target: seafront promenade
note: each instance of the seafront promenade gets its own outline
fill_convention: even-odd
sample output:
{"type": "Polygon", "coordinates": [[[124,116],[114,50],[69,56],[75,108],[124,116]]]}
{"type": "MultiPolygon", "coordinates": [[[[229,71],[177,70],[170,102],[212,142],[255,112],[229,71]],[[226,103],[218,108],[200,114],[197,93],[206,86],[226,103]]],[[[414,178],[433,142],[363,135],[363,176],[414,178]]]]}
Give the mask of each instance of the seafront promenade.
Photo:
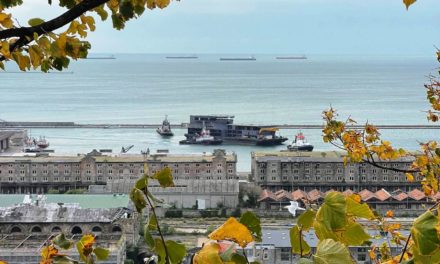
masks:
{"type": "MultiPolygon", "coordinates": [[[[12,128],[84,128],[88,129],[92,128],[101,129],[115,129],[119,128],[124,129],[149,129],[156,128],[161,126],[161,124],[120,124],[116,123],[100,124],[83,124],[72,122],[16,122],[0,121],[0,129],[5,128],[9,129],[12,128]]],[[[428,125],[406,124],[400,125],[376,125],[377,128],[382,129],[440,129],[440,125],[428,125]]],[[[324,125],[298,124],[275,124],[272,126],[284,129],[322,129],[324,125]]],[[[186,129],[189,123],[181,123],[179,124],[169,124],[174,129],[186,129]]],[[[355,125],[351,126],[347,126],[350,128],[359,129],[363,127],[362,125],[355,125]]]]}

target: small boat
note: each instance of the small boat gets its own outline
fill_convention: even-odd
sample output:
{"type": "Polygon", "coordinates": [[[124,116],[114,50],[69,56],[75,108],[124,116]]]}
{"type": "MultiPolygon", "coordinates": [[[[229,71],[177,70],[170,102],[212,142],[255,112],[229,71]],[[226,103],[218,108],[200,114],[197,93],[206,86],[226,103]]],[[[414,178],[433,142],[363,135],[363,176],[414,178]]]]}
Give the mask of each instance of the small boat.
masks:
{"type": "Polygon", "coordinates": [[[179,142],[181,144],[191,144],[210,145],[219,145],[223,143],[223,140],[215,138],[214,136],[211,136],[209,130],[207,130],[204,123],[203,122],[203,127],[201,132],[200,133],[195,135],[191,138],[186,139],[179,142]]]}
{"type": "Polygon", "coordinates": [[[174,134],[171,130],[170,124],[168,120],[166,115],[165,118],[162,123],[162,126],[156,129],[157,133],[164,137],[170,137],[174,135],[174,134]]]}
{"type": "Polygon", "coordinates": [[[45,138],[40,136],[39,140],[35,140],[34,138],[34,142],[37,147],[41,149],[47,149],[45,148],[49,147],[49,143],[45,138]]]}
{"type": "Polygon", "coordinates": [[[299,132],[295,137],[295,138],[290,145],[287,146],[288,150],[291,151],[313,151],[314,146],[307,142],[302,132],[299,132]]]}
{"type": "Polygon", "coordinates": [[[281,60],[304,60],[308,58],[304,55],[300,55],[302,56],[280,56],[276,57],[276,59],[281,60]]]}

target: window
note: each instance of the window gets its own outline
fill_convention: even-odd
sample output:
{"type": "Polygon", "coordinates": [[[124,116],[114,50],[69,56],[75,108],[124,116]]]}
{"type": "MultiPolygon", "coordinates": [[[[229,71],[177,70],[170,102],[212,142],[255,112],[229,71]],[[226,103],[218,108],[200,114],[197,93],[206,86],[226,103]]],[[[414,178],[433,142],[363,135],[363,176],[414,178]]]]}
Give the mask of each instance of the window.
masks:
{"type": "Polygon", "coordinates": [[[80,227],[76,226],[75,225],[72,229],[71,233],[75,235],[76,234],[82,234],[82,229],[80,227]]]}
{"type": "Polygon", "coordinates": [[[121,233],[122,231],[121,227],[117,226],[115,226],[112,228],[112,232],[115,233],[121,233]]]}
{"type": "Polygon", "coordinates": [[[41,233],[42,231],[42,229],[38,226],[34,226],[31,230],[32,233],[41,233]]]}

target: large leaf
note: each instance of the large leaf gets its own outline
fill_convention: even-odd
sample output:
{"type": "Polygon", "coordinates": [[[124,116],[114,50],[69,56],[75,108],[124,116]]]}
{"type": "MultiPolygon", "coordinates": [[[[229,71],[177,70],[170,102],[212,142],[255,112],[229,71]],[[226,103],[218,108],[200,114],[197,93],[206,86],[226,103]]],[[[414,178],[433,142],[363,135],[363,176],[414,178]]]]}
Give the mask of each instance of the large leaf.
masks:
{"type": "Polygon", "coordinates": [[[333,230],[343,228],[346,224],[346,202],[345,198],[342,194],[338,192],[332,191],[325,196],[324,202],[317,212],[316,219],[318,221],[324,222],[333,230]]]}
{"type": "Polygon", "coordinates": [[[160,185],[164,188],[169,187],[173,187],[174,185],[171,169],[168,167],[167,167],[157,172],[153,175],[153,178],[158,180],[160,185]]]}
{"type": "Polygon", "coordinates": [[[240,219],[240,223],[244,225],[251,231],[253,236],[255,237],[255,241],[259,242],[262,241],[262,231],[261,227],[260,220],[255,214],[249,211],[248,211],[242,215],[240,219]]]}
{"type": "Polygon", "coordinates": [[[212,232],[209,236],[210,239],[217,240],[227,240],[235,242],[243,248],[249,243],[254,241],[251,233],[248,228],[244,225],[238,222],[234,217],[230,217],[224,224],[212,232]]]}
{"type": "Polygon", "coordinates": [[[147,225],[149,231],[150,230],[157,230],[157,226],[158,224],[157,219],[155,215],[156,214],[151,213],[149,218],[148,227],[147,225]]]}
{"type": "Polygon", "coordinates": [[[74,243],[70,240],[66,239],[65,235],[63,234],[58,234],[52,241],[53,243],[59,247],[66,250],[71,248],[73,244],[74,243]]]}
{"type": "Polygon", "coordinates": [[[296,225],[290,229],[290,241],[293,255],[294,254],[306,255],[310,253],[311,249],[310,247],[303,238],[302,234],[300,234],[298,226],[296,225]]]}
{"type": "Polygon", "coordinates": [[[348,214],[359,217],[369,219],[374,219],[375,217],[373,213],[369,207],[366,203],[361,203],[355,200],[351,197],[347,197],[346,199],[347,213],[348,214]]]}
{"type": "Polygon", "coordinates": [[[143,175],[140,179],[136,181],[135,186],[138,189],[143,190],[144,188],[148,186],[148,177],[147,175],[143,175]]]}
{"type": "Polygon", "coordinates": [[[205,244],[201,250],[195,254],[193,262],[193,264],[207,264],[205,263],[214,264],[223,264],[223,262],[219,255],[220,246],[216,243],[210,242],[206,244],[205,244]]]}
{"type": "Polygon", "coordinates": [[[135,206],[137,211],[140,213],[146,207],[147,203],[145,199],[144,195],[142,191],[134,187],[130,193],[130,198],[132,202],[133,202],[135,206]]]}
{"type": "Polygon", "coordinates": [[[369,240],[371,238],[370,236],[359,223],[354,222],[350,222],[347,226],[345,231],[341,232],[342,239],[339,239],[347,245],[360,245],[364,244],[364,242],[369,240]]]}
{"type": "Polygon", "coordinates": [[[312,209],[309,209],[300,215],[297,221],[297,225],[301,227],[302,230],[309,230],[313,225],[313,224],[316,214],[312,209]]]}
{"type": "Polygon", "coordinates": [[[319,242],[317,248],[316,254],[313,257],[315,264],[350,264],[354,263],[347,248],[341,243],[335,241],[331,239],[326,239],[319,242]]]}
{"type": "Polygon", "coordinates": [[[148,224],[144,225],[144,239],[147,245],[150,249],[154,249],[155,245],[155,242],[153,237],[152,236],[148,227],[148,224]]]}
{"type": "MultiPolygon", "coordinates": [[[[414,259],[416,263],[426,262],[425,261],[433,257],[438,258],[440,254],[439,250],[440,246],[440,240],[436,228],[439,222],[438,217],[431,212],[432,211],[427,211],[416,219],[411,229],[411,232],[414,243],[413,252],[414,250],[414,259]]],[[[429,262],[433,264],[432,259],[429,262]]]]}
{"type": "Polygon", "coordinates": [[[95,238],[94,236],[90,234],[85,234],[87,235],[83,235],[81,239],[77,242],[76,246],[81,260],[86,262],[92,251],[92,247],[95,242],[95,238]]]}
{"type": "Polygon", "coordinates": [[[98,260],[107,260],[110,252],[108,251],[110,250],[103,248],[99,247],[95,247],[93,251],[96,256],[98,260]]]}
{"type": "Polygon", "coordinates": [[[167,240],[166,242],[167,250],[168,248],[169,257],[171,264],[176,264],[181,263],[183,259],[186,255],[187,253],[186,249],[184,245],[171,240],[167,240]]]}

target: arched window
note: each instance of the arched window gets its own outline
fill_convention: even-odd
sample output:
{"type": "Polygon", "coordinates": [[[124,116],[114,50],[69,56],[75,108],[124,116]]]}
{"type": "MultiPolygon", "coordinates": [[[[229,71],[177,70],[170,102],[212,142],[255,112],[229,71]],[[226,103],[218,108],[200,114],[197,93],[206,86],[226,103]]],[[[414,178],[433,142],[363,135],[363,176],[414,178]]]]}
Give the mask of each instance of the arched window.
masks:
{"type": "Polygon", "coordinates": [[[22,231],[20,227],[16,226],[12,227],[12,228],[10,232],[13,233],[21,233],[22,231]]]}
{"type": "Polygon", "coordinates": [[[54,233],[61,233],[61,228],[57,226],[56,226],[54,227],[53,227],[51,232],[54,233]]]}
{"type": "Polygon", "coordinates": [[[102,231],[101,227],[97,226],[95,226],[92,228],[92,232],[94,232],[99,233],[97,232],[102,232],[102,231]]]}
{"type": "Polygon", "coordinates": [[[122,230],[119,226],[115,226],[112,228],[112,232],[115,233],[121,233],[122,231],[122,230]]]}
{"type": "Polygon", "coordinates": [[[82,229],[80,227],[76,226],[74,226],[71,232],[73,234],[82,234],[82,229]]]}
{"type": "Polygon", "coordinates": [[[34,226],[31,230],[32,233],[41,233],[42,231],[42,229],[38,226],[34,226]]]}

